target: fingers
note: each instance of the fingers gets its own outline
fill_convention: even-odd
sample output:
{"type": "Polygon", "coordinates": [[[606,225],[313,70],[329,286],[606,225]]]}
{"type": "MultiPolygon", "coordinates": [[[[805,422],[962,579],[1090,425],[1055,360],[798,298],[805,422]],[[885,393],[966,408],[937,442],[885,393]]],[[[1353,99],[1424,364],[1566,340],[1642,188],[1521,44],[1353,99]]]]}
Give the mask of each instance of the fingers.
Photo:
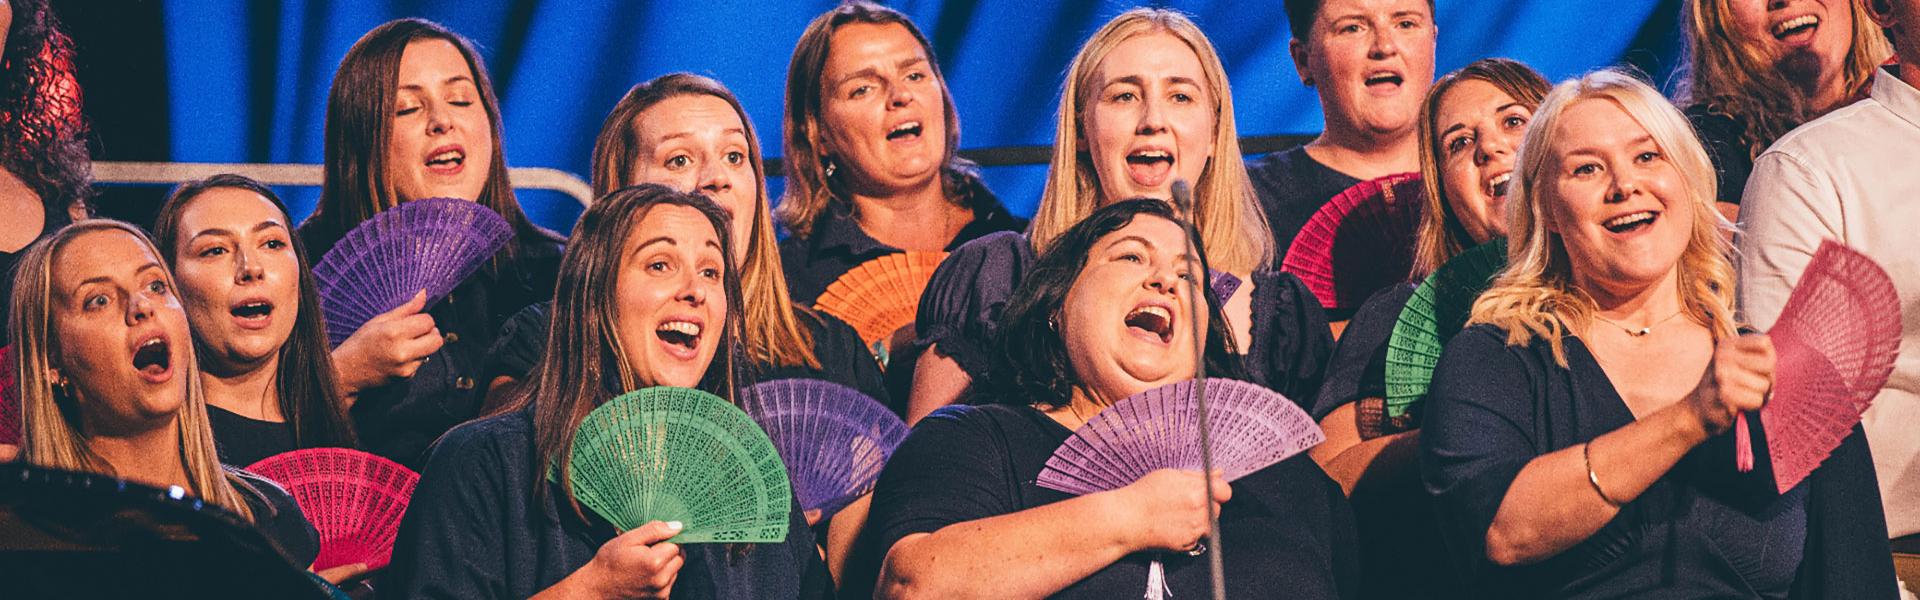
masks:
{"type": "Polygon", "coordinates": [[[1758,410],[1764,403],[1766,395],[1772,386],[1776,360],[1775,350],[1770,340],[1764,335],[1745,335],[1722,344],[1716,349],[1714,369],[1721,402],[1731,410],[1742,411],[1758,410]]]}
{"type": "Polygon", "coordinates": [[[823,513],[820,509],[810,509],[802,512],[806,522],[809,527],[816,525],[822,517],[823,513]]]}
{"type": "Polygon", "coordinates": [[[662,543],[680,533],[684,527],[680,521],[651,521],[639,527],[624,533],[615,539],[625,544],[636,544],[646,546],[654,546],[662,543]]]}
{"type": "Polygon", "coordinates": [[[419,313],[425,308],[427,297],[424,288],[402,304],[384,313],[377,315],[367,322],[390,320],[419,313]]]}
{"type": "Polygon", "coordinates": [[[1217,504],[1222,504],[1226,503],[1231,499],[1232,493],[1231,487],[1225,478],[1217,472],[1211,477],[1212,481],[1211,483],[1213,494],[1212,501],[1217,504]]]}

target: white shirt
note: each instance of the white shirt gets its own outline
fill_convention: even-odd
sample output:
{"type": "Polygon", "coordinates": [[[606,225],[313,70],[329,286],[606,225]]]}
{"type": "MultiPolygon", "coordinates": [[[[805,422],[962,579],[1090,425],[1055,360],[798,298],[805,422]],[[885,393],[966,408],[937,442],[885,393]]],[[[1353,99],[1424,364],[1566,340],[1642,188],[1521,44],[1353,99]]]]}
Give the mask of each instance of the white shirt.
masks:
{"type": "Polygon", "coordinates": [[[1869,255],[1889,273],[1899,294],[1902,311],[1901,349],[1890,378],[1864,416],[1863,424],[1869,439],[1891,537],[1920,533],[1920,91],[1885,70],[1875,77],[1869,98],[1837,110],[1789,132],[1757,158],[1742,199],[1738,296],[1744,318],[1757,328],[1769,329],[1778,317],[1793,287],[1823,239],[1833,239],[1869,255]]]}

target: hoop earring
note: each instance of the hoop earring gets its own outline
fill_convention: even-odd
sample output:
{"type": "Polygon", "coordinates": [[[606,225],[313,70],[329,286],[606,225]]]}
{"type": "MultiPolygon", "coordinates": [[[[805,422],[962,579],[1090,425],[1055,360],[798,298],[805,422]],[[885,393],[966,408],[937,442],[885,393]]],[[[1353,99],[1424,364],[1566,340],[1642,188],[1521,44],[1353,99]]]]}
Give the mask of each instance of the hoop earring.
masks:
{"type": "Polygon", "coordinates": [[[834,176],[837,170],[837,164],[835,161],[829,160],[825,166],[824,173],[825,177],[830,178],[834,176]]]}

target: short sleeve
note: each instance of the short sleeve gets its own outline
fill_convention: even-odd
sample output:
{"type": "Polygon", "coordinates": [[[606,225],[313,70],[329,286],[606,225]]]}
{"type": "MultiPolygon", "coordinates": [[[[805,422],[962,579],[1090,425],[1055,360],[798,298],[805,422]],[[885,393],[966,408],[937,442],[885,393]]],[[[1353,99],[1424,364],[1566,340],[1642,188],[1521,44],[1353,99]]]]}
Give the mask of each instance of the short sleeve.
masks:
{"type": "Polygon", "coordinates": [[[1695,105],[1685,110],[1686,115],[1698,133],[1703,146],[1709,155],[1716,170],[1718,181],[1718,202],[1741,204],[1744,190],[1754,165],[1751,151],[1743,141],[1745,127],[1741,122],[1726,114],[1712,110],[1704,105],[1695,105]]]}
{"type": "Polygon", "coordinates": [[[1535,396],[1544,392],[1534,383],[1545,374],[1516,348],[1506,346],[1504,332],[1485,324],[1468,328],[1448,343],[1438,363],[1426,402],[1427,410],[1421,436],[1421,471],[1428,493],[1435,498],[1442,534],[1453,554],[1470,566],[1486,565],[1484,538],[1511,484],[1525,465],[1540,454],[1535,436],[1535,396]]]}
{"type": "Polygon", "coordinates": [[[1794,156],[1781,152],[1767,152],[1757,160],[1741,212],[1741,230],[1736,239],[1739,260],[1738,299],[1743,319],[1757,328],[1770,329],[1784,307],[1786,300],[1820,244],[1825,239],[1843,238],[1839,195],[1831,181],[1794,156]]]}
{"type": "Polygon", "coordinates": [[[1391,337],[1392,331],[1415,288],[1413,284],[1398,284],[1378,291],[1358,309],[1333,348],[1318,395],[1310,413],[1318,420],[1340,407],[1363,398],[1384,397],[1384,362],[1386,347],[1391,337]]]}
{"type": "Polygon", "coordinates": [[[1009,458],[1006,441],[987,412],[995,407],[952,405],[938,409],[919,421],[885,466],[876,486],[867,531],[878,538],[876,558],[882,558],[900,539],[913,534],[934,532],[949,525],[1014,512],[1019,509],[1009,474],[1009,458]]]}
{"type": "Polygon", "coordinates": [[[1027,238],[1018,232],[999,232],[980,237],[959,247],[940,264],[922,294],[915,322],[918,349],[937,345],[940,353],[952,358],[966,371],[974,373],[986,372],[990,364],[989,348],[1001,313],[1012,294],[1036,259],[1027,238]]]}
{"type": "Polygon", "coordinates": [[[461,599],[510,597],[505,575],[507,571],[506,541],[502,527],[508,494],[532,495],[529,489],[508,490],[504,479],[506,460],[497,441],[488,439],[486,426],[497,422],[490,420],[453,429],[432,448],[396,537],[390,564],[384,574],[383,591],[393,590],[395,597],[461,599]]]}
{"type": "Polygon", "coordinates": [[[1333,340],[1325,312],[1303,282],[1293,274],[1277,271],[1255,272],[1252,305],[1252,341],[1246,353],[1247,368],[1255,382],[1281,393],[1305,409],[1312,409],[1332,352],[1333,340]]]}
{"type": "Polygon", "coordinates": [[[545,349],[550,320],[551,301],[529,305],[512,316],[506,321],[487,352],[480,381],[484,383],[502,376],[525,381],[536,365],[545,349]]]}

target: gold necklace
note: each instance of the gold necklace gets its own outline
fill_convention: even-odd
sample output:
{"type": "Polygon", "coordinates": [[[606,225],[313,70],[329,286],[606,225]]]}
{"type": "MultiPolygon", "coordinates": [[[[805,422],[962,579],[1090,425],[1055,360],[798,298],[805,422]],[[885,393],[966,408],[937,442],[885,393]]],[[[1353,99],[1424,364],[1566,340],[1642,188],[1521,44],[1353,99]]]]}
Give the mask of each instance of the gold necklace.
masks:
{"type": "Polygon", "coordinates": [[[1684,313],[1684,309],[1645,326],[1637,328],[1632,328],[1614,321],[1598,316],[1596,313],[1593,318],[1619,328],[1625,332],[1631,337],[1636,338],[1641,338],[1650,334],[1653,328],[1673,319],[1684,313]]]}

